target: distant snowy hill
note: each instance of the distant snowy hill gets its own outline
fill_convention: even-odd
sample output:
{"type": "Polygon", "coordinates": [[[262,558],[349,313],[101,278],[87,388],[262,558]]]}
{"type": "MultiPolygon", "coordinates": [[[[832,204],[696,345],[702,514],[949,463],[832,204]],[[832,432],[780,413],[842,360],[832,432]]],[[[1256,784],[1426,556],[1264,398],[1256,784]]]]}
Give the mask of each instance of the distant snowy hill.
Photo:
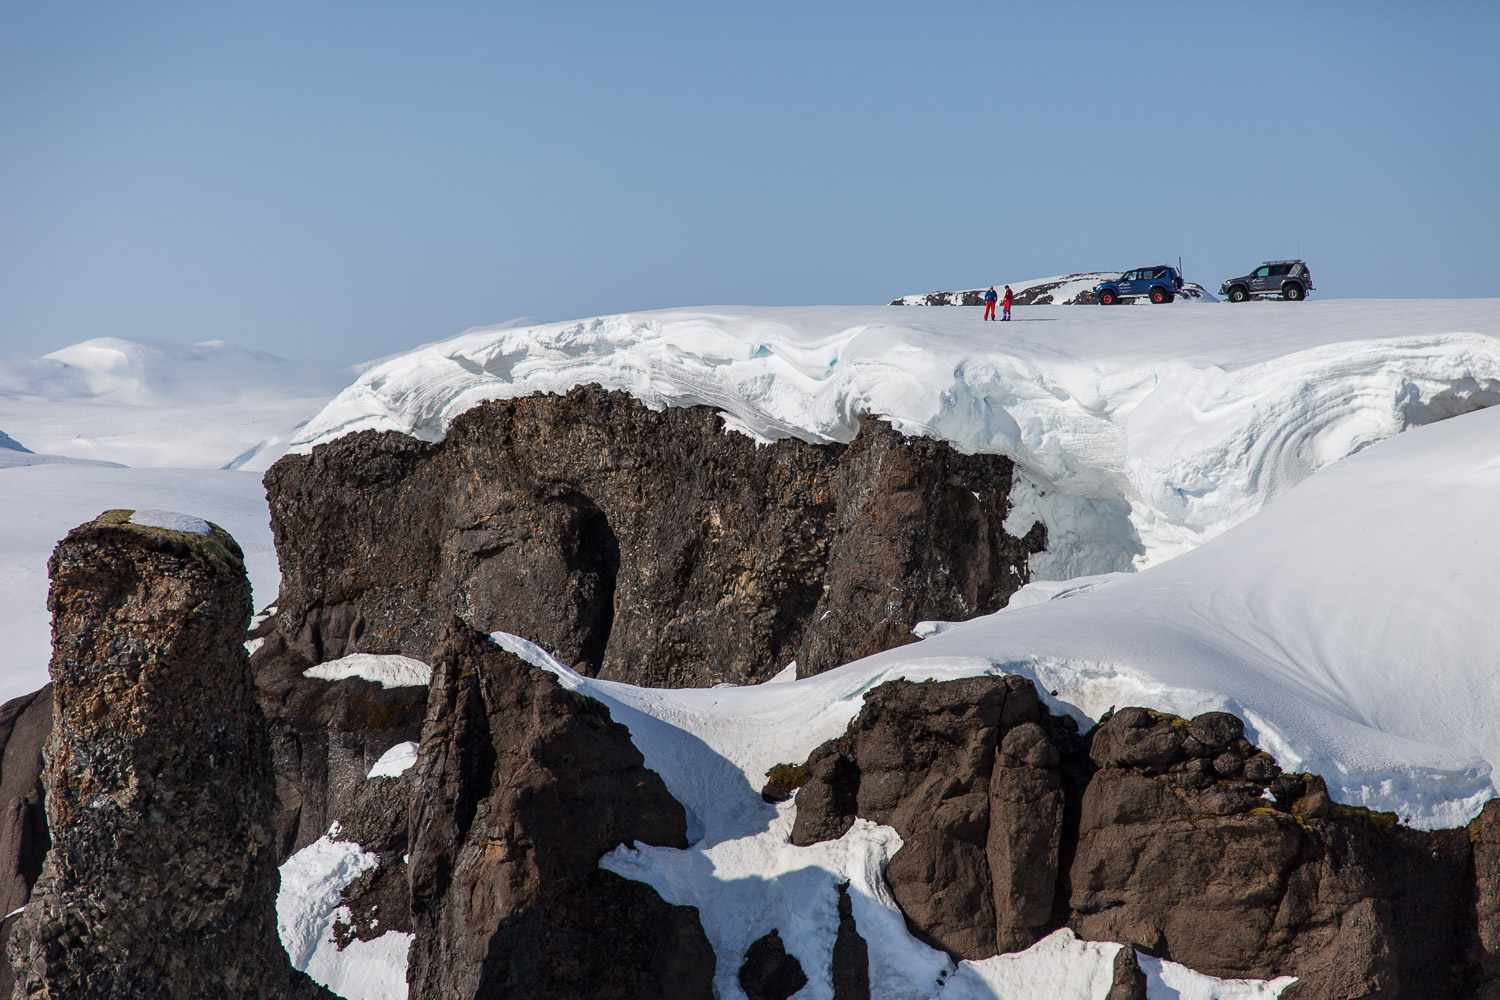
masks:
{"type": "Polygon", "coordinates": [[[216,468],[233,465],[264,469],[285,449],[276,446],[352,378],[353,373],[293,363],[261,351],[221,341],[187,345],[163,341],[133,341],[104,336],[36,358],[0,359],[0,428],[32,452],[75,459],[100,460],[127,465],[216,468]]]}
{"type": "MultiPolygon", "coordinates": [[[[995,287],[1001,291],[1007,284],[1011,287],[1016,305],[1057,305],[1096,304],[1092,289],[1101,282],[1118,278],[1122,272],[1085,272],[1051,277],[996,283],[995,287]]],[[[984,293],[988,286],[971,289],[900,296],[889,305],[916,306],[982,306],[984,293]]],[[[1184,299],[1217,302],[1217,298],[1197,283],[1186,282],[1183,293],[1184,299]]]]}
{"type": "Polygon", "coordinates": [[[191,345],[98,338],[37,358],[0,359],[0,548],[0,631],[7,641],[0,648],[0,701],[31,691],[46,683],[51,640],[47,608],[47,559],[66,531],[110,508],[153,508],[185,511],[222,524],[241,543],[257,601],[273,601],[279,580],[260,472],[283,453],[295,426],[312,416],[353,374],[296,364],[258,350],[219,341],[191,345]],[[217,471],[228,464],[247,471],[217,471]]]}

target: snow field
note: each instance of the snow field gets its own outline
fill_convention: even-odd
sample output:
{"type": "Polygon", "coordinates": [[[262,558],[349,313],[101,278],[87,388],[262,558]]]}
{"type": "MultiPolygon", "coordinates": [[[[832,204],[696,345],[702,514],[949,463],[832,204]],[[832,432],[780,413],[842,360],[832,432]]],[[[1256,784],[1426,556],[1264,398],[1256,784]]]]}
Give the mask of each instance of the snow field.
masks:
{"type": "Polygon", "coordinates": [[[15,464],[66,459],[107,461],[136,467],[241,468],[263,471],[283,452],[293,428],[316,413],[352,377],[352,373],[299,364],[254,349],[222,341],[208,341],[194,345],[100,337],[36,358],[0,359],[0,428],[37,456],[3,456],[15,464]]]}

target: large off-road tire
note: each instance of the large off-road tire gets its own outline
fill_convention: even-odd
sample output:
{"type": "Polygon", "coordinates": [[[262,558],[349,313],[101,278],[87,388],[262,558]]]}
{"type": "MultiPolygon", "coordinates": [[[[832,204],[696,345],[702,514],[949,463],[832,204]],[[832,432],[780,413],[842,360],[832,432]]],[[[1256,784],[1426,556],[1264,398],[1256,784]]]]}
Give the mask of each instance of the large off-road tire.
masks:
{"type": "Polygon", "coordinates": [[[1159,287],[1150,289],[1150,301],[1154,304],[1162,304],[1169,301],[1168,294],[1165,289],[1159,287]]]}
{"type": "Polygon", "coordinates": [[[1244,286],[1235,285],[1231,287],[1229,291],[1228,296],[1230,302],[1238,303],[1247,301],[1249,297],[1248,293],[1244,286]]]}
{"type": "Polygon", "coordinates": [[[1288,283],[1283,289],[1283,297],[1289,301],[1301,301],[1305,296],[1304,289],[1299,285],[1295,283],[1288,283]]]}
{"type": "Polygon", "coordinates": [[[1107,306],[1117,303],[1117,297],[1113,291],[1109,290],[1100,291],[1098,298],[1099,304],[1107,306]]]}

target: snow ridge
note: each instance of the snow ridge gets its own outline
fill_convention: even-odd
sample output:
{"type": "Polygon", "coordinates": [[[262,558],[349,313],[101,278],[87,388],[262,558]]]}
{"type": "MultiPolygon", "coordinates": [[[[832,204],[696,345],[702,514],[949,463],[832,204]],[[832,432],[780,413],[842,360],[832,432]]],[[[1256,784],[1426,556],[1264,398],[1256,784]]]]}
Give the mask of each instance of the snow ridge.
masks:
{"type": "Polygon", "coordinates": [[[903,432],[945,439],[963,451],[1004,453],[1019,464],[1018,519],[1041,518],[1049,529],[1049,552],[1033,562],[1034,577],[1049,580],[1149,566],[1202,543],[1243,520],[1319,468],[1414,425],[1500,400],[1500,301],[1449,303],[1321,302],[1167,306],[1137,309],[1034,307],[1012,324],[982,323],[965,310],[888,307],[729,308],[646,312],[525,328],[477,329],[369,369],[297,433],[290,450],[304,454],[317,444],[360,430],[394,430],[437,442],[458,414],[482,402],[594,383],[629,393],[652,407],[709,405],[721,410],[729,427],[764,441],[790,436],[818,442],[849,441],[866,413],[882,416],[903,432]]]}

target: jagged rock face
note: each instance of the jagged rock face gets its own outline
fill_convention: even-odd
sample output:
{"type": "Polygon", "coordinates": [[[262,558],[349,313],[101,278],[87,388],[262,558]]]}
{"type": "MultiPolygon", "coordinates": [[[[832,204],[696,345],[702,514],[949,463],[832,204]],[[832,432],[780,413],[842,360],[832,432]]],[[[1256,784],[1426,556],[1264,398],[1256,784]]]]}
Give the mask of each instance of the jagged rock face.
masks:
{"type": "MultiPolygon", "coordinates": [[[[1116,941],[1223,978],[1299,977],[1286,1000],[1340,1000],[1353,996],[1430,997],[1492,996],[1500,960],[1500,807],[1488,809],[1470,830],[1418,831],[1396,825],[1394,816],[1332,804],[1320,777],[1286,774],[1244,738],[1242,722],[1222,712],[1187,720],[1139,708],[1119,710],[1084,737],[1043,711],[1029,683],[1015,676],[938,683],[891,682],[874,690],[845,735],[818,748],[804,765],[793,841],[801,844],[841,836],[856,815],[895,827],[905,842],[888,866],[887,879],[915,934],[958,957],[977,958],[1021,948],[1063,923],[1087,939],[1116,941]]],[[[1131,958],[1116,969],[1115,996],[1142,996],[1139,972],[1131,958]]]]}
{"type": "Polygon", "coordinates": [[[1464,912],[1470,841],[1464,830],[1421,832],[1398,826],[1394,816],[1333,805],[1320,778],[1280,774],[1274,763],[1243,740],[1239,720],[1219,712],[1188,721],[1141,709],[1125,709],[1101,723],[1093,739],[1092,758],[1099,767],[1084,795],[1079,839],[1071,873],[1071,925],[1081,936],[1123,942],[1226,979],[1294,974],[1300,981],[1285,996],[1303,1000],[1360,996],[1441,997],[1462,995],[1454,979],[1472,914],[1464,912]]]}
{"type": "Polygon", "coordinates": [[[403,653],[424,660],[436,644],[438,624],[455,615],[480,632],[504,630],[525,636],[588,674],[652,685],[691,686],[766,680],[795,658],[806,675],[910,640],[909,628],[923,619],[960,620],[998,609],[1027,578],[1026,559],[1046,541],[1039,524],[1022,540],[1005,534],[1012,466],[1003,456],[962,456],[943,443],[904,437],[870,418],[850,445],[814,445],[789,438],[766,446],[726,430],[711,407],[649,409],[626,395],[589,386],[571,392],[486,403],[459,416],[438,445],[391,433],[361,432],[279,462],[265,476],[283,579],[274,626],[284,639],[257,652],[257,667],[273,658],[303,667],[355,651],[403,653]]]}
{"type": "Polygon", "coordinates": [[[408,827],[410,807],[415,791],[413,772],[409,769],[398,776],[378,776],[365,780],[338,814],[339,839],[359,844],[364,851],[378,856],[378,865],[362,874],[341,892],[349,914],[348,920],[335,923],[333,935],[341,948],[356,940],[370,941],[392,931],[413,933],[407,858],[409,847],[408,827]]]}
{"type": "MultiPolygon", "coordinates": [[[[50,683],[38,691],[0,705],[0,905],[0,912],[8,915],[0,924],[0,940],[6,940],[19,915],[11,915],[26,904],[51,842],[46,826],[42,750],[50,734],[52,715],[52,687],[50,683]]],[[[0,997],[10,997],[14,982],[8,962],[0,962],[0,997]]]]}
{"type": "Polygon", "coordinates": [[[286,653],[286,639],[268,620],[252,630],[252,636],[263,640],[255,658],[256,679],[269,723],[276,769],[279,806],[275,822],[277,855],[281,861],[322,836],[333,821],[356,807],[369,770],[386,750],[399,743],[418,741],[427,706],[426,686],[388,687],[355,676],[336,681],[303,677],[306,659],[286,653]]]}
{"type": "Polygon", "coordinates": [[[885,878],[917,936],[959,958],[979,959],[1007,950],[1027,946],[1051,928],[1062,821],[1062,757],[1048,728],[1066,732],[1068,724],[1045,714],[1030,683],[1017,676],[990,676],[943,682],[889,682],[873,690],[845,735],[815,750],[805,765],[807,780],[799,791],[792,841],[801,846],[842,836],[857,816],[894,827],[905,842],[888,866],[885,878]],[[1004,764],[996,775],[997,749],[1003,747],[1004,764]]]}
{"type": "Polygon", "coordinates": [[[568,1000],[582,996],[620,998],[709,998],[715,958],[694,909],[666,904],[652,889],[598,868],[599,858],[622,842],[686,847],[686,815],[602,704],[564,690],[553,678],[458,625],[437,653],[429,711],[413,776],[416,788],[410,816],[410,877],[415,939],[408,972],[412,1000],[446,1000],[476,996],[568,1000]]]}
{"type": "Polygon", "coordinates": [[[242,642],[250,611],[250,590],[238,545],[220,527],[205,535],[128,524],[129,511],[113,511],[69,533],[50,560],[55,712],[44,773],[51,849],[9,947],[20,997],[84,998],[313,996],[320,992],[291,968],[276,939],[274,906],[278,879],[270,837],[274,791],[267,735],[242,642]]]}

